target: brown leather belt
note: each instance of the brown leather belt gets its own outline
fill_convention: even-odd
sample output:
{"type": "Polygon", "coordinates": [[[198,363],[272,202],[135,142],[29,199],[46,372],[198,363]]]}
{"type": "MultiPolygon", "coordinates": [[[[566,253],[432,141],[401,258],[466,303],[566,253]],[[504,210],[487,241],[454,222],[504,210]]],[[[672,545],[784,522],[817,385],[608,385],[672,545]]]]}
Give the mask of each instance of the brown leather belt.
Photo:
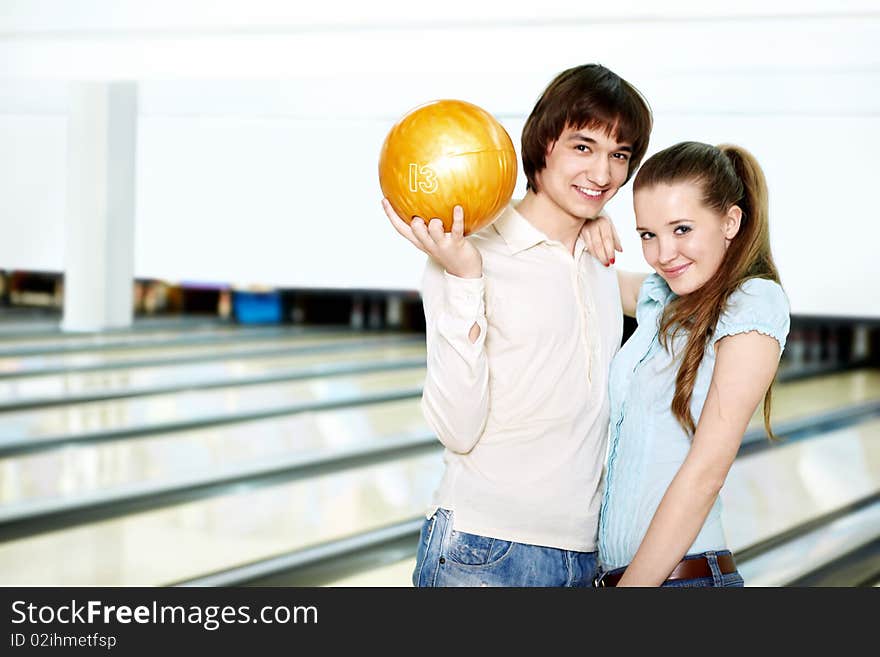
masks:
{"type": "MultiPolygon", "coordinates": [[[[713,576],[707,557],[683,559],[673,570],[666,581],[700,578],[709,578],[713,576]]],[[[736,571],[736,564],[732,555],[728,554],[716,555],[721,574],[728,574],[736,571]]],[[[618,572],[605,574],[598,580],[598,587],[615,587],[623,575],[625,570],[618,572]]]]}

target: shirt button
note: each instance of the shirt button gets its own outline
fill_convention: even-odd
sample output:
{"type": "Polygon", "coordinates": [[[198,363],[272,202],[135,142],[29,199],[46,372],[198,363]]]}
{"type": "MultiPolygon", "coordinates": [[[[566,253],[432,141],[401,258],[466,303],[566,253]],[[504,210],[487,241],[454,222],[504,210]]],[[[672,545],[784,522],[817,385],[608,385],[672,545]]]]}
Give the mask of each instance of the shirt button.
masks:
{"type": "Polygon", "coordinates": [[[444,557],[440,557],[439,562],[441,564],[445,564],[445,559],[444,557]]]}

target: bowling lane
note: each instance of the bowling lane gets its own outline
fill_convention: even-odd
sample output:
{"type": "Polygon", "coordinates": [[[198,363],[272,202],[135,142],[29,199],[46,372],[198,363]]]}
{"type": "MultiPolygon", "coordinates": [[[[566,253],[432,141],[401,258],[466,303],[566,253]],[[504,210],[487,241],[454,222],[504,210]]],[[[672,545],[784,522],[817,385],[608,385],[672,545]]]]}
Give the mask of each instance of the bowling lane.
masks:
{"type": "MultiPolygon", "coordinates": [[[[131,457],[121,456],[118,451],[114,456],[102,461],[87,457],[84,461],[77,462],[75,459],[69,461],[72,465],[72,469],[65,474],[61,469],[54,472],[44,472],[36,482],[36,487],[32,483],[28,489],[37,493],[37,487],[42,483],[50,479],[71,481],[70,474],[79,471],[81,477],[84,469],[87,473],[90,468],[92,472],[99,472],[103,467],[105,475],[113,469],[113,457],[118,462],[128,460],[128,472],[132,472],[136,470],[138,466],[132,465],[138,461],[138,455],[132,455],[131,457]]],[[[42,535],[10,542],[9,545],[15,545],[30,541],[37,541],[42,538],[52,535],[77,536],[81,536],[74,540],[75,545],[80,546],[76,549],[84,550],[82,546],[86,544],[95,545],[95,543],[89,543],[89,538],[82,538],[81,535],[76,533],[84,530],[90,527],[120,527],[112,523],[124,522],[124,517],[117,520],[113,520],[60,531],[50,534],[42,535]]],[[[209,457],[206,459],[204,456],[205,449],[202,450],[202,462],[199,464],[194,452],[199,449],[196,447],[193,452],[188,453],[180,452],[173,456],[171,461],[170,472],[165,472],[171,476],[185,475],[185,467],[181,468],[181,463],[185,464],[188,460],[197,463],[199,467],[211,467],[218,462],[209,457]]],[[[795,403],[797,397],[803,393],[803,389],[802,384],[811,383],[808,381],[802,381],[778,386],[777,395],[775,399],[776,404],[774,414],[775,415],[784,405],[782,401],[787,393],[783,393],[783,390],[787,391],[792,390],[795,397],[795,403]]],[[[756,458],[760,456],[771,455],[782,450],[789,450],[793,448],[797,448],[803,445],[810,445],[816,440],[822,440],[819,438],[792,444],[785,447],[773,449],[738,460],[735,469],[739,468],[741,463],[745,463],[750,459],[756,458]]],[[[865,391],[865,386],[873,380],[868,372],[868,376],[860,379],[857,377],[850,381],[861,381],[861,383],[851,383],[847,386],[840,386],[841,390],[849,390],[851,395],[860,390],[865,391]]],[[[144,463],[142,473],[155,473],[162,470],[163,464],[168,465],[163,458],[155,459],[151,462],[144,463]]],[[[250,444],[246,436],[251,434],[242,433],[240,436],[233,434],[225,437],[238,445],[239,449],[247,452],[250,444]]],[[[411,414],[413,418],[418,418],[420,421],[420,414],[414,405],[407,408],[405,404],[401,404],[399,412],[403,416],[411,414]]],[[[84,492],[95,489],[95,484],[87,482],[87,477],[83,477],[82,481],[86,481],[85,484],[78,486],[74,485],[71,489],[74,493],[76,491],[84,492]]],[[[100,482],[97,486],[105,485],[112,486],[120,482],[126,481],[124,474],[120,473],[117,479],[113,479],[111,474],[109,479],[104,479],[102,485],[100,482]]],[[[41,496],[57,494],[64,484],[60,484],[54,489],[50,486],[44,488],[37,494],[41,496]]],[[[406,580],[398,582],[401,585],[408,585],[408,579],[407,564],[398,564],[398,572],[406,574],[406,580]]],[[[423,370],[416,374],[409,383],[420,387],[424,374],[423,370]]],[[[812,410],[810,408],[806,409],[793,402],[792,405],[794,415],[812,410]]],[[[2,546],[0,546],[0,573],[8,562],[6,557],[2,550],[2,546]]],[[[829,396],[828,387],[823,394],[820,387],[820,393],[817,397],[818,402],[826,402],[829,396]]],[[[147,532],[135,529],[136,536],[140,537],[139,540],[149,540],[145,537],[151,535],[147,532]]],[[[27,485],[21,478],[19,473],[19,478],[16,482],[18,486],[17,490],[23,492],[27,485]]],[[[877,470],[877,465],[876,452],[874,452],[875,457],[870,470],[876,474],[877,470]]],[[[221,464],[234,461],[235,456],[230,456],[228,462],[221,455],[218,460],[221,464]]],[[[199,572],[194,574],[169,579],[164,581],[172,581],[202,574],[199,572]]],[[[301,435],[305,435],[298,431],[294,434],[290,433],[290,440],[295,441],[301,435]]],[[[231,540],[236,543],[246,544],[250,544],[249,540],[233,538],[231,540]]],[[[211,430],[205,430],[197,440],[204,440],[211,432],[211,430]]],[[[165,444],[169,450],[173,450],[174,442],[168,440],[165,444]]],[[[8,479],[6,475],[6,470],[0,470],[3,474],[1,483],[4,484],[8,479]]],[[[431,490],[436,483],[437,479],[436,477],[427,485],[431,490]]],[[[251,442],[255,444],[263,442],[263,439],[258,436],[251,442]]],[[[425,507],[421,504],[412,517],[415,517],[425,507]]],[[[389,522],[396,522],[399,518],[408,519],[403,516],[394,516],[389,522]]],[[[163,443],[161,436],[154,438],[145,438],[139,440],[158,440],[163,443]]],[[[69,448],[63,452],[74,453],[78,451],[83,452],[77,449],[69,448]]],[[[248,452],[256,459],[263,458],[254,452],[248,452]]],[[[129,443],[134,444],[140,441],[125,441],[125,443],[118,443],[119,446],[129,443]]],[[[727,513],[727,508],[730,504],[725,496],[725,513],[727,513]]],[[[329,420],[330,425],[338,424],[338,415],[336,420],[329,420]]],[[[191,505],[180,505],[180,508],[196,508],[191,505]]],[[[24,499],[20,496],[16,498],[13,494],[9,501],[16,499],[24,499]]],[[[764,502],[766,506],[773,502],[772,498],[764,502]]],[[[355,416],[350,416],[350,421],[357,422],[360,420],[354,420],[355,416]]],[[[338,432],[332,431],[326,436],[332,436],[338,432]]],[[[768,476],[764,478],[771,482],[775,481],[768,476]]],[[[781,486],[785,484],[779,483],[779,476],[776,479],[777,484],[781,486]]],[[[165,511],[170,511],[179,507],[170,507],[165,511]]],[[[333,380],[326,380],[321,383],[327,384],[333,380]]],[[[394,585],[387,581],[382,585],[394,585]]],[[[194,542],[198,543],[199,538],[193,538],[194,542]]],[[[162,513],[159,511],[151,512],[147,515],[155,513],[162,513]]],[[[44,552],[44,554],[51,554],[51,548],[48,552],[44,552]]],[[[243,424],[234,426],[244,427],[246,425],[243,424]]],[[[797,467],[790,464],[785,467],[797,467]]],[[[733,541],[733,537],[729,532],[728,534],[733,541]]],[[[269,459],[273,458],[270,451],[269,459]]],[[[246,453],[243,458],[249,458],[246,453]]],[[[236,427],[230,426],[229,429],[233,429],[236,427]]],[[[296,483],[305,483],[306,480],[296,483]]],[[[326,419],[321,422],[329,422],[326,419]]],[[[270,490],[268,488],[260,490],[270,490]]],[[[875,445],[878,442],[874,440],[875,445]]],[[[297,545],[306,545],[304,543],[297,545]]],[[[212,569],[206,569],[205,572],[212,569]]],[[[238,453],[243,454],[240,450],[238,453]]],[[[145,514],[137,514],[140,516],[145,514]]],[[[4,417],[9,414],[4,414],[4,417]]],[[[367,432],[364,435],[371,433],[367,432]]],[[[165,447],[160,448],[165,450],[165,447]]],[[[819,459],[820,463],[823,460],[819,459]]],[[[729,477],[729,482],[732,481],[729,477]]],[[[292,523],[292,520],[287,521],[292,523]]],[[[127,559],[122,559],[127,562],[127,559]]],[[[198,513],[194,511],[191,513],[198,513]]],[[[38,543],[37,546],[42,545],[38,543]]]]}
{"type": "Polygon", "coordinates": [[[335,587],[412,587],[411,577],[415,567],[415,556],[377,568],[353,574],[325,583],[324,586],[335,587]]]}
{"type": "Polygon", "coordinates": [[[123,339],[123,336],[147,336],[159,332],[175,332],[179,334],[215,332],[219,334],[226,331],[300,330],[304,331],[334,329],[339,327],[278,325],[245,325],[213,316],[136,317],[131,326],[124,328],[113,328],[102,331],[80,332],[61,331],[61,314],[56,315],[51,321],[35,318],[3,316],[10,309],[0,309],[0,348],[12,347],[19,344],[34,342],[36,347],[41,344],[63,343],[69,340],[76,342],[82,340],[88,341],[96,338],[123,339]]]}
{"type": "Polygon", "coordinates": [[[8,308],[0,310],[0,342],[22,338],[28,338],[42,336],[52,337],[60,334],[60,315],[51,320],[35,318],[24,315],[8,315],[8,308]]]}
{"type": "MultiPolygon", "coordinates": [[[[108,442],[71,445],[64,449],[0,458],[0,472],[6,485],[0,489],[0,504],[40,499],[73,499],[103,491],[122,490],[127,485],[161,484],[178,481],[212,470],[220,474],[236,466],[259,465],[260,459],[289,458],[296,453],[322,451],[328,455],[341,450],[381,444],[385,437],[431,433],[424,421],[414,392],[413,398],[397,402],[388,402],[353,408],[295,414],[291,416],[187,430],[108,442]]],[[[794,408],[801,414],[824,411],[827,396],[833,396],[839,405],[870,398],[871,387],[865,383],[871,377],[852,372],[848,385],[841,385],[842,376],[829,385],[825,395],[808,395],[809,388],[804,381],[779,385],[776,395],[777,408],[782,408],[783,419],[791,417],[794,408]],[[794,403],[801,398],[814,401],[815,406],[794,403]]],[[[873,390],[875,398],[880,399],[879,380],[873,390]]]]}
{"type": "Polygon", "coordinates": [[[73,397],[120,396],[150,393],[155,388],[197,387],[225,381],[232,385],[258,377],[292,375],[307,369],[319,374],[341,368],[346,364],[385,363],[407,359],[425,358],[425,348],[423,340],[392,344],[382,343],[372,348],[340,346],[338,350],[328,352],[298,353],[270,358],[255,358],[187,364],[126,368],[15,378],[0,379],[0,411],[11,404],[58,402],[73,397]]]}
{"type": "Polygon", "coordinates": [[[97,493],[129,492],[147,484],[159,485],[190,480],[195,476],[207,474],[217,476],[247,468],[276,465],[286,460],[292,462],[334,457],[353,449],[376,447],[402,438],[432,435],[419,410],[419,398],[367,405],[361,407],[302,413],[287,417],[171,433],[131,440],[94,444],[0,459],[0,522],[10,510],[22,510],[28,503],[91,498],[97,493]]]}
{"type": "Polygon", "coordinates": [[[425,508],[441,473],[442,461],[440,453],[344,471],[282,485],[249,490],[126,517],[43,534],[0,544],[0,581],[5,585],[97,585],[102,586],[163,585],[349,536],[417,517],[425,508]]]}
{"type": "Polygon", "coordinates": [[[405,369],[354,375],[312,378],[288,383],[276,383],[186,391],[107,401],[55,406],[44,409],[6,412],[0,415],[0,451],[19,448],[23,445],[54,444],[60,441],[149,434],[153,432],[190,429],[207,422],[215,423],[253,419],[259,416],[290,413],[317,404],[353,405],[367,398],[376,401],[387,395],[408,396],[418,394],[424,381],[424,365],[405,369]]]}
{"type": "MultiPolygon", "coordinates": [[[[833,575],[834,564],[846,555],[863,550],[880,539],[880,502],[875,502],[852,511],[795,538],[780,547],[762,553],[744,563],[740,570],[748,586],[784,586],[793,582],[795,586],[862,586],[865,581],[863,577],[853,577],[853,573],[847,567],[833,575]]],[[[874,556],[868,560],[873,564],[868,568],[876,573],[880,568],[880,561],[874,556]]]]}
{"type": "MultiPolygon", "coordinates": [[[[844,407],[877,400],[880,396],[880,369],[862,369],[776,384],[773,389],[772,408],[772,421],[774,425],[808,416],[835,411],[844,407]]],[[[763,407],[761,403],[750,423],[749,429],[763,428],[763,407]]]]}
{"type": "MultiPolygon", "coordinates": [[[[256,489],[12,541],[0,545],[0,580],[9,585],[161,585],[330,541],[418,517],[428,503],[442,469],[439,453],[334,473],[282,485],[256,489]]],[[[726,524],[732,547],[738,548],[784,530],[813,515],[845,505],[880,489],[880,420],[811,440],[795,443],[738,460],[730,474],[724,495],[726,524]],[[748,509],[746,522],[733,509],[748,509]],[[805,503],[787,504],[785,497],[805,503]]],[[[361,581],[373,585],[408,585],[408,566],[403,562],[380,572],[399,576],[399,580],[361,581]]]]}
{"type": "Polygon", "coordinates": [[[20,353],[35,352],[90,350],[128,346],[147,347],[153,345],[179,341],[183,342],[218,341],[253,338],[253,336],[272,336],[284,333],[303,333],[304,329],[295,327],[287,328],[279,326],[244,326],[206,322],[187,326],[163,328],[159,327],[82,333],[46,332],[29,335],[3,337],[0,333],[0,355],[16,356],[20,353]]]}
{"type": "MultiPolygon", "coordinates": [[[[344,390],[354,395],[359,386],[357,377],[330,377],[323,381],[318,379],[306,381],[175,392],[144,397],[71,404],[31,410],[11,411],[0,414],[0,452],[22,442],[35,443],[40,440],[54,441],[65,436],[75,437],[116,432],[132,432],[153,427],[171,431],[175,424],[189,424],[222,416],[228,419],[238,413],[254,413],[305,402],[344,398],[344,390]]],[[[798,381],[777,385],[774,397],[774,422],[779,423],[793,418],[810,416],[829,408],[838,408],[869,400],[880,399],[880,374],[874,371],[857,371],[829,377],[829,385],[824,388],[810,381],[798,381]]],[[[365,392],[375,393],[382,389],[378,382],[387,382],[390,389],[399,389],[397,377],[402,376],[413,385],[421,387],[424,375],[423,369],[414,375],[394,373],[367,375],[365,392]]]]}
{"type": "Polygon", "coordinates": [[[880,420],[872,420],[778,448],[766,450],[736,460],[722,492],[723,520],[732,549],[743,549],[796,526],[819,515],[838,509],[880,490],[880,420]]]}
{"type": "Polygon", "coordinates": [[[155,345],[149,347],[103,351],[99,350],[66,354],[51,354],[36,356],[12,357],[0,357],[0,377],[23,376],[118,367],[132,367],[206,360],[219,360],[236,357],[267,356],[277,354],[285,350],[328,349],[359,344],[391,343],[412,338],[396,333],[375,333],[345,332],[320,334],[308,333],[288,335],[283,334],[271,339],[259,339],[209,344],[194,344],[176,347],[166,347],[155,345]]]}
{"type": "MultiPolygon", "coordinates": [[[[818,516],[837,510],[880,491],[880,420],[874,420],[805,440],[739,458],[734,462],[722,492],[722,519],[731,549],[736,552],[791,529],[818,516]]],[[[329,582],[327,586],[411,586],[410,577],[416,560],[412,557],[382,567],[348,576],[329,582]]],[[[760,585],[766,576],[755,571],[753,585],[760,585]]]]}

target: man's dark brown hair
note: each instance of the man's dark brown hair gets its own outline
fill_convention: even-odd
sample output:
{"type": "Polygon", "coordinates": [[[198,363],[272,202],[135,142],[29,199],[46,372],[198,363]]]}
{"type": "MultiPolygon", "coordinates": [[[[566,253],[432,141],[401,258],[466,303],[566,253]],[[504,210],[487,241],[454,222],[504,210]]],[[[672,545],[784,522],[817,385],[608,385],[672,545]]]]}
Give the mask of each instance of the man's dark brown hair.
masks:
{"type": "Polygon", "coordinates": [[[522,134],[522,161],[528,189],[539,191],[535,176],[546,167],[546,155],[548,146],[556,142],[566,127],[596,129],[602,127],[619,142],[631,144],[632,148],[627,177],[627,182],[639,165],[647,149],[652,125],[652,114],[647,102],[637,89],[609,69],[597,64],[589,64],[568,69],[559,74],[545,90],[526,121],[522,134]]]}

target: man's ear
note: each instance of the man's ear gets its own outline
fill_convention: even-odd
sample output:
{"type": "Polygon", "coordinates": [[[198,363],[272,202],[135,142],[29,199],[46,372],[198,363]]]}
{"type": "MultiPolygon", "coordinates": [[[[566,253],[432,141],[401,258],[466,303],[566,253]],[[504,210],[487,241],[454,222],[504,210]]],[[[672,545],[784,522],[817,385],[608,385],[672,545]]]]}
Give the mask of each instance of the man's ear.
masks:
{"type": "Polygon", "coordinates": [[[738,234],[740,227],[743,213],[740,207],[736,205],[732,205],[722,220],[722,229],[725,237],[728,241],[733,239],[738,234]]]}

